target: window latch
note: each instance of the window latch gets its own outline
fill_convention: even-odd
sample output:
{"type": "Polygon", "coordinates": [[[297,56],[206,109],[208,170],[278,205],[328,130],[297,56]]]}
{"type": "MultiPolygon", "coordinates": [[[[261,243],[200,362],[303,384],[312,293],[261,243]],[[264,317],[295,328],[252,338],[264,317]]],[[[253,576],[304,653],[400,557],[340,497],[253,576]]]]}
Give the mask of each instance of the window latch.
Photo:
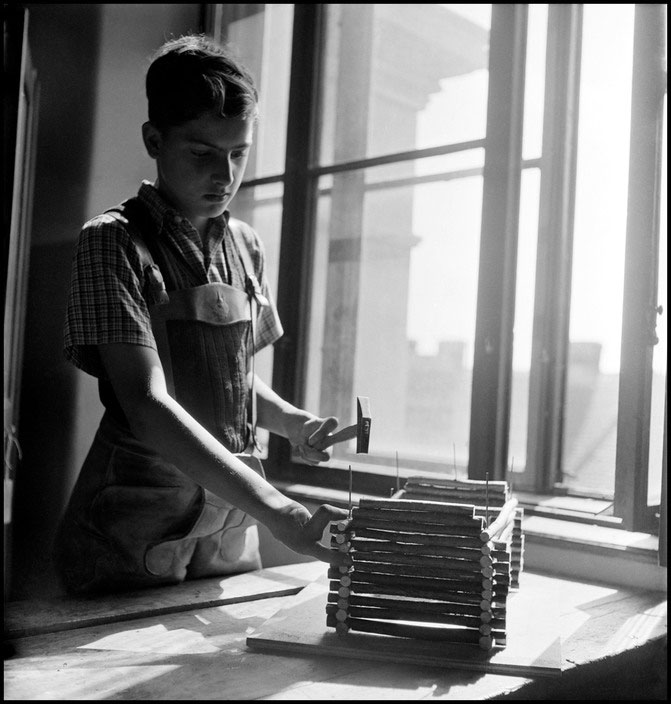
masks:
{"type": "Polygon", "coordinates": [[[659,339],[656,333],[656,315],[662,315],[664,311],[663,305],[658,305],[653,308],[653,315],[651,316],[650,327],[650,342],[653,346],[659,343],[659,339]]]}

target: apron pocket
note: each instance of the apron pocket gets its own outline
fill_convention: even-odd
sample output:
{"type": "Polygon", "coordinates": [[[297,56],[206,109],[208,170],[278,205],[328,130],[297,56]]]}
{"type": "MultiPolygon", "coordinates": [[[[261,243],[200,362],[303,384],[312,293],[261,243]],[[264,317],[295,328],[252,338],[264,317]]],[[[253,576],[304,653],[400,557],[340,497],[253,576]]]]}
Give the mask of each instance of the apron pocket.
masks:
{"type": "Polygon", "coordinates": [[[208,499],[217,497],[209,491],[199,488],[201,509],[190,530],[178,538],[160,542],[147,548],[144,557],[145,568],[152,574],[159,576],[164,576],[170,571],[175,560],[185,568],[192,554],[196,539],[209,536],[221,530],[230,511],[208,499]]]}
{"type": "MultiPolygon", "coordinates": [[[[226,563],[237,564],[240,570],[249,569],[256,569],[261,567],[257,521],[251,516],[237,508],[233,508],[227,517],[222,533],[219,550],[220,556],[226,563]]],[[[261,460],[256,456],[245,453],[240,453],[235,456],[265,479],[265,474],[261,460]]]]}
{"type": "MultiPolygon", "coordinates": [[[[226,563],[239,565],[241,572],[245,565],[251,564],[260,566],[259,543],[257,521],[247,514],[235,508],[227,518],[221,537],[219,551],[220,556],[226,563]]],[[[247,567],[252,570],[258,567],[247,567]]]]}
{"type": "MultiPolygon", "coordinates": [[[[164,576],[175,570],[185,570],[190,562],[198,541],[211,544],[211,550],[219,552],[210,566],[222,573],[259,568],[260,562],[258,555],[258,535],[255,520],[243,511],[233,507],[226,508],[206,500],[199,516],[191,531],[181,538],[162,542],[147,548],[144,558],[145,569],[153,575],[164,576]]],[[[217,497],[206,490],[206,496],[217,497]]]]}
{"type": "MultiPolygon", "coordinates": [[[[261,568],[257,521],[246,513],[227,502],[208,490],[201,488],[200,504],[201,508],[197,518],[188,532],[179,538],[156,543],[147,548],[144,557],[145,568],[153,575],[164,576],[175,568],[176,563],[184,568],[189,562],[195,548],[195,540],[216,541],[210,545],[219,553],[210,566],[213,570],[221,573],[246,571],[261,568]]],[[[248,454],[238,454],[237,457],[261,476],[266,478],[260,458],[248,454]]]]}

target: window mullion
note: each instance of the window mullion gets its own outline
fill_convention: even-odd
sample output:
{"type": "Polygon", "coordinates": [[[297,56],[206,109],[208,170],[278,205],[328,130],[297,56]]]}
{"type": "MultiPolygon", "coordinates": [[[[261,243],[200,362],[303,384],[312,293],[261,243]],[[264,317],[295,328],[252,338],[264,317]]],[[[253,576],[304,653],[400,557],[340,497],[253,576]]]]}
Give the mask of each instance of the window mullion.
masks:
{"type": "Polygon", "coordinates": [[[661,498],[659,528],[659,538],[658,561],[660,565],[666,567],[668,562],[667,553],[668,539],[667,532],[668,528],[667,523],[668,504],[667,485],[667,436],[668,432],[667,415],[667,388],[665,383],[664,422],[663,443],[662,464],[662,477],[661,498]]]}
{"type": "Polygon", "coordinates": [[[582,6],[575,4],[549,5],[543,138],[534,314],[528,409],[527,458],[525,470],[516,484],[531,491],[550,493],[562,478],[562,438],[565,402],[571,292],[571,266],[572,262],[580,70],[580,53],[582,29],[582,6]]]}
{"type": "Polygon", "coordinates": [[[649,529],[647,511],[647,486],[652,376],[652,361],[655,336],[659,234],[660,168],[662,129],[661,120],[665,78],[662,62],[665,38],[665,5],[636,5],[634,33],[634,58],[632,82],[632,105],[624,296],[617,436],[614,513],[623,519],[623,527],[632,530],[649,529]]]}
{"type": "Polygon", "coordinates": [[[507,461],[512,365],[512,346],[515,300],[515,287],[522,152],[522,136],[527,22],[528,8],[526,4],[493,4],[490,40],[488,110],[484,174],[481,243],[472,389],[469,449],[469,477],[475,479],[505,477],[507,461]]]}
{"type": "MultiPolygon", "coordinates": [[[[314,157],[317,129],[316,114],[318,75],[320,65],[322,4],[295,4],[294,14],[287,136],[277,306],[285,333],[275,346],[273,368],[273,387],[280,396],[292,403],[301,405],[303,394],[302,381],[305,377],[305,357],[312,254],[312,233],[316,194],[316,181],[308,173],[314,157]]],[[[276,436],[270,435],[269,457],[273,463],[289,461],[290,449],[287,443],[276,436]]]]}

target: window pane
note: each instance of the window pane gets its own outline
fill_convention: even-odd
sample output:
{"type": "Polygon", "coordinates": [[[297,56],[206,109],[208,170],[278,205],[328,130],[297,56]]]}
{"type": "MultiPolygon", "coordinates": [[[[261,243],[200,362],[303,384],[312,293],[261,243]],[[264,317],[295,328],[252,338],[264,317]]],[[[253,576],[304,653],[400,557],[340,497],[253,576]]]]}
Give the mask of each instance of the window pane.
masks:
{"type": "Polygon", "coordinates": [[[532,159],[540,157],[542,149],[542,137],[544,102],[548,6],[544,4],[529,4],[528,10],[527,48],[526,61],[523,146],[523,159],[532,159]]]}
{"type": "Polygon", "coordinates": [[[245,222],[255,229],[262,239],[266,252],[267,276],[273,292],[277,290],[280,242],[280,232],[282,217],[283,184],[279,182],[255,187],[241,187],[236,196],[231,206],[231,215],[245,222]]]}
{"type": "Polygon", "coordinates": [[[613,496],[614,486],[625,245],[627,213],[634,5],[588,5],[584,7],[579,130],[570,330],[570,343],[563,455],[564,484],[571,489],[609,498],[613,496]]]}
{"type": "MultiPolygon", "coordinates": [[[[540,193],[540,171],[536,168],[522,170],[520,192],[520,209],[517,252],[516,284],[509,442],[507,467],[509,471],[523,472],[526,464],[530,372],[531,360],[538,227],[538,212],[540,193]]],[[[528,8],[528,16],[523,137],[523,159],[535,159],[541,157],[544,104],[548,6],[544,4],[530,4],[528,8]]]]}
{"type": "Polygon", "coordinates": [[[538,225],[538,213],[540,193],[540,170],[535,168],[522,171],[520,195],[520,211],[517,256],[515,313],[513,355],[513,375],[512,380],[508,470],[512,467],[513,471],[523,471],[526,464],[529,388],[532,344],[538,225]]]}
{"type": "MultiPolygon", "coordinates": [[[[367,461],[390,461],[398,451],[402,466],[419,466],[422,460],[440,463],[438,470],[452,465],[455,451],[459,465],[467,462],[467,453],[481,212],[482,177],[465,166],[481,170],[485,154],[480,149],[467,160],[461,154],[337,174],[321,178],[314,271],[307,391],[307,407],[338,416],[343,424],[356,419],[356,395],[370,398],[373,428],[367,461]]],[[[332,457],[344,459],[354,446],[340,445],[335,446],[332,457]]]]}
{"type": "Polygon", "coordinates": [[[485,137],[488,72],[487,67],[491,5],[389,4],[327,4],[327,24],[321,119],[320,163],[324,165],[445,144],[481,139],[485,137]]]}
{"type": "Polygon", "coordinates": [[[249,70],[255,79],[259,95],[259,121],[245,176],[246,180],[280,174],[284,172],[293,20],[293,4],[220,4],[222,15],[221,25],[223,38],[230,43],[236,54],[249,70]]]}

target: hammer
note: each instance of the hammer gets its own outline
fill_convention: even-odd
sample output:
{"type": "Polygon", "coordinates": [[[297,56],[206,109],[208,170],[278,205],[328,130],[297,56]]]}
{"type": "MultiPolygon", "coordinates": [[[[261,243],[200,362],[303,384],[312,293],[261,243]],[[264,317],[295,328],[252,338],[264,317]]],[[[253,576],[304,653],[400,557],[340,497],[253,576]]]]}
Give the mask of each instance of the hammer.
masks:
{"type": "Polygon", "coordinates": [[[357,397],[357,423],[343,428],[334,434],[330,435],[323,439],[318,448],[322,450],[327,448],[337,443],[352,439],[356,436],[357,442],[356,453],[368,453],[371,422],[370,403],[368,397],[357,397]]]}

